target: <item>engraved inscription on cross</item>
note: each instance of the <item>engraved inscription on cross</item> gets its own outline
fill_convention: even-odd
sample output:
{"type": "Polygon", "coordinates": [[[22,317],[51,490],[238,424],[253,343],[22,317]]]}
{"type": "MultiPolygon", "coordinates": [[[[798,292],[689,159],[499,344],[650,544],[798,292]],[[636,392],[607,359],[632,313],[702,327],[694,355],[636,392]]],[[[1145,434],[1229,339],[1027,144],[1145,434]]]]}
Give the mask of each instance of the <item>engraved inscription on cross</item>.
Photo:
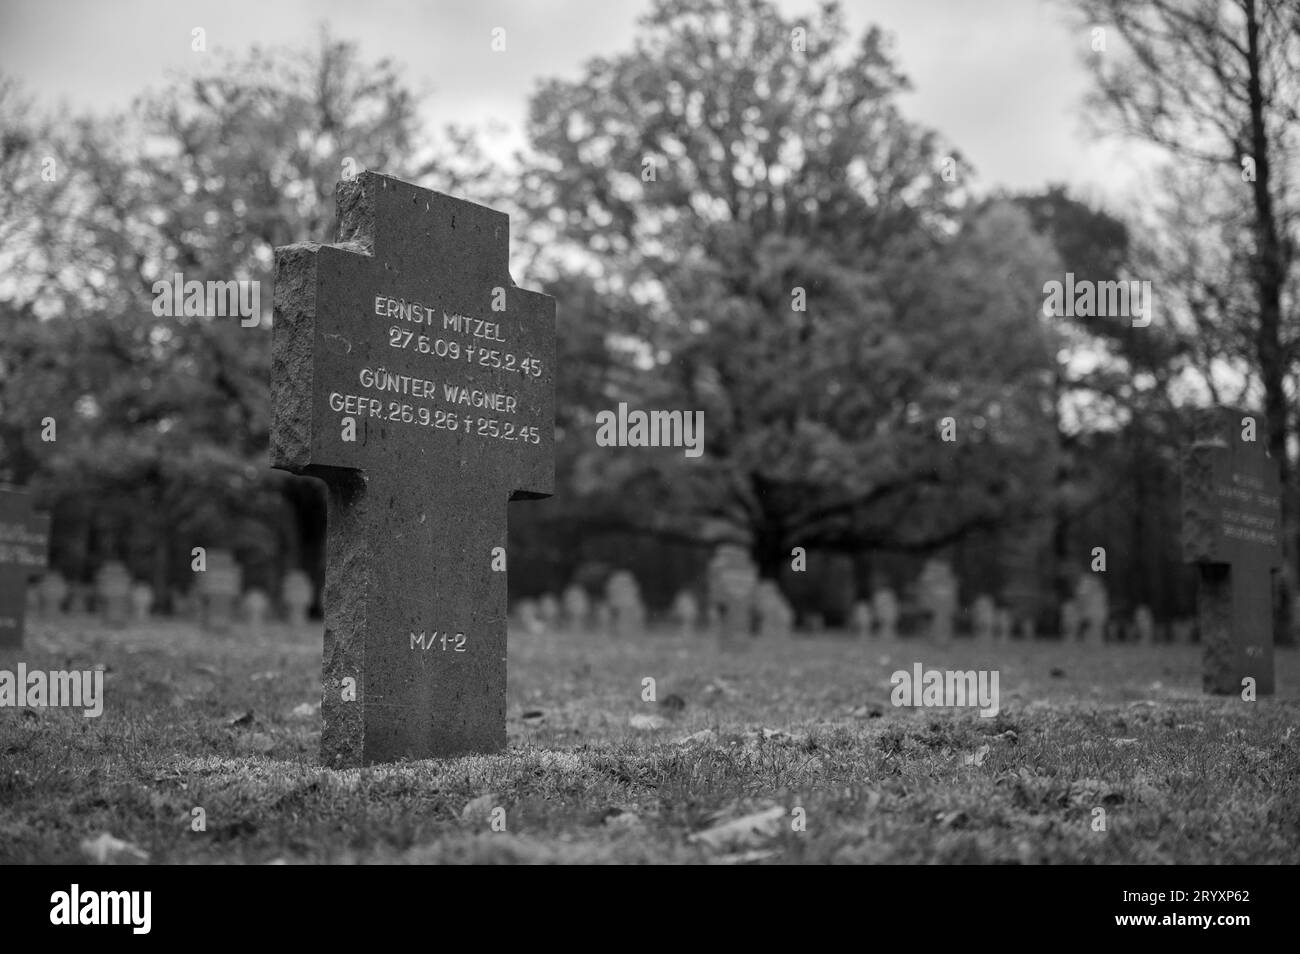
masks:
{"type": "Polygon", "coordinates": [[[50,520],[48,516],[32,513],[30,494],[12,488],[0,487],[0,647],[21,647],[23,640],[27,585],[30,577],[43,571],[46,566],[50,520]]]}
{"type": "Polygon", "coordinates": [[[505,744],[506,677],[506,536],[508,500],[545,497],[553,491],[554,299],[515,287],[508,271],[509,219],[503,213],[368,171],[337,186],[337,245],[300,244],[276,249],[272,451],[272,466],[325,480],[329,498],[322,702],[322,760],[333,767],[501,750],[505,744]]]}
{"type": "Polygon", "coordinates": [[[1282,565],[1282,527],[1278,467],[1266,451],[1268,440],[1262,416],[1235,409],[1218,409],[1212,434],[1189,447],[1183,458],[1183,559],[1199,565],[1197,608],[1204,654],[1203,686],[1208,693],[1240,694],[1244,677],[1253,677],[1257,694],[1271,694],[1274,690],[1273,630],[1274,624],[1272,571],[1282,565]]]}

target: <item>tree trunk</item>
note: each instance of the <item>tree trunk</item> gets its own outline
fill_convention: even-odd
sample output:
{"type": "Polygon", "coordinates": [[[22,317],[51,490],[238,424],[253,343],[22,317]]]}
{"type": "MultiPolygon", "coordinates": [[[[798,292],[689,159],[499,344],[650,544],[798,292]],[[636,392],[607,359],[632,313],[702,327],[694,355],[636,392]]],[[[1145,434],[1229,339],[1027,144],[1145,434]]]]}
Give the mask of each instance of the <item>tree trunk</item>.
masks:
{"type": "Polygon", "coordinates": [[[1245,0],[1246,16],[1250,137],[1256,175],[1253,184],[1255,250],[1252,268],[1259,314],[1255,345],[1265,396],[1265,414],[1269,435],[1269,451],[1277,465],[1280,477],[1284,550],[1284,569],[1281,575],[1281,596],[1276,605],[1275,634],[1278,642],[1291,643],[1290,571],[1295,565],[1298,542],[1293,528],[1294,510],[1289,501],[1290,471],[1286,448],[1289,424],[1285,387],[1285,359],[1281,338],[1281,293],[1284,280],[1284,267],[1281,242],[1270,189],[1271,172],[1261,72],[1261,58],[1256,0],[1245,0]]]}

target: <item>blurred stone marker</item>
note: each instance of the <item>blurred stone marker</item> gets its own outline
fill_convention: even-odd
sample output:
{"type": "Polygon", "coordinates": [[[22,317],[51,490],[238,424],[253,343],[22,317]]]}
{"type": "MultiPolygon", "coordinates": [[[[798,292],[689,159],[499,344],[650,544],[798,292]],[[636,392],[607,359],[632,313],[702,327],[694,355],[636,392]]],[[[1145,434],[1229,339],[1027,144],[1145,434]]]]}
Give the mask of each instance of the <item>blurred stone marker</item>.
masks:
{"type": "Polygon", "coordinates": [[[64,613],[69,590],[67,582],[61,574],[56,571],[45,576],[40,583],[42,613],[49,616],[59,616],[64,613]]]}
{"type": "Polygon", "coordinates": [[[178,619],[193,621],[198,616],[198,597],[196,589],[185,591],[173,589],[171,603],[173,616],[178,619]]]}
{"type": "Polygon", "coordinates": [[[126,624],[130,615],[131,577],[125,566],[117,561],[110,561],[101,566],[96,574],[95,583],[96,598],[101,618],[105,624],[114,627],[120,627],[126,624]]]}
{"type": "Polygon", "coordinates": [[[230,631],[235,619],[239,597],[242,590],[242,569],[230,552],[222,550],[209,550],[206,555],[206,569],[196,574],[197,591],[201,626],[214,633],[226,633],[230,631]]]}
{"type": "Polygon", "coordinates": [[[872,609],[879,626],[879,637],[886,639],[897,639],[897,627],[900,612],[897,597],[893,590],[889,588],[877,589],[872,598],[872,609]]]}
{"type": "Polygon", "coordinates": [[[870,603],[860,599],[854,605],[851,612],[851,627],[857,637],[865,639],[873,636],[873,624],[874,620],[870,603]]]}
{"type": "Polygon", "coordinates": [[[1215,694],[1241,694],[1245,678],[1254,678],[1256,693],[1264,695],[1274,693],[1273,572],[1282,565],[1281,494],[1277,464],[1267,453],[1268,437],[1262,416],[1233,409],[1219,409],[1213,430],[1188,448],[1182,460],[1184,561],[1198,565],[1197,615],[1203,650],[1203,689],[1215,694]]]}
{"type": "Polygon", "coordinates": [[[294,569],[287,573],[282,584],[281,598],[286,610],[288,624],[297,627],[305,625],[309,609],[315,598],[315,590],[311,577],[302,569],[294,569]]]}
{"type": "Polygon", "coordinates": [[[954,618],[958,607],[958,583],[950,565],[944,561],[933,559],[926,562],[918,582],[920,602],[929,616],[930,636],[939,642],[946,643],[952,639],[954,618]]]}
{"type": "Polygon", "coordinates": [[[538,614],[545,627],[549,630],[553,630],[559,622],[561,613],[558,599],[552,593],[545,593],[538,599],[538,614]]]}
{"type": "Polygon", "coordinates": [[[992,597],[987,594],[980,594],[973,602],[971,611],[972,629],[973,634],[976,639],[984,642],[993,641],[997,607],[992,597]]]}
{"type": "Polygon", "coordinates": [[[138,581],[132,585],[130,595],[133,622],[139,623],[148,621],[152,613],[154,602],[154,591],[152,586],[146,582],[138,581]]]}
{"type": "Polygon", "coordinates": [[[1013,632],[1013,617],[1009,608],[1001,607],[996,612],[994,629],[995,641],[1000,642],[1007,642],[1011,639],[1013,632]]]}
{"type": "Polygon", "coordinates": [[[549,496],[553,489],[555,311],[553,299],[517,287],[509,274],[509,217],[501,212],[368,171],[337,185],[337,246],[306,243],[277,249],[272,374],[272,465],[323,479],[329,490],[322,697],[322,758],[330,767],[500,751],[506,744],[507,582],[504,567],[508,502],[549,496]]]}
{"type": "Polygon", "coordinates": [[[93,585],[85,582],[78,581],[70,584],[69,612],[75,615],[89,615],[92,610],[95,589],[93,585]]]}
{"type": "Polygon", "coordinates": [[[1067,599],[1060,608],[1060,635],[1064,641],[1073,642],[1081,638],[1081,618],[1078,605],[1074,599],[1067,599]]]}
{"type": "Polygon", "coordinates": [[[1152,645],[1155,640],[1155,623],[1153,615],[1149,607],[1145,605],[1139,605],[1135,611],[1134,616],[1134,628],[1136,640],[1140,645],[1152,645]]]}
{"type": "Polygon", "coordinates": [[[726,644],[751,635],[754,593],[758,583],[758,573],[748,553],[743,547],[726,544],[718,547],[711,559],[707,570],[710,616],[717,628],[719,641],[726,644]]]}
{"type": "Polygon", "coordinates": [[[762,637],[787,638],[792,636],[795,614],[775,580],[766,579],[759,582],[755,590],[754,599],[754,607],[759,633],[762,637]]]}
{"type": "Polygon", "coordinates": [[[1092,572],[1084,572],[1077,581],[1075,592],[1075,601],[1079,609],[1083,640],[1089,645],[1100,645],[1106,642],[1109,619],[1109,602],[1105,586],[1100,576],[1092,572]]]}
{"type": "Polygon", "coordinates": [[[526,597],[516,603],[516,615],[524,632],[529,635],[540,635],[546,631],[546,627],[540,616],[537,601],[526,597]]]}
{"type": "Polygon", "coordinates": [[[243,599],[243,617],[251,636],[259,638],[265,635],[265,626],[270,604],[270,600],[266,592],[258,588],[252,588],[245,593],[243,599]]]}
{"type": "Polygon", "coordinates": [[[645,620],[645,610],[641,599],[639,586],[635,578],[629,571],[621,570],[611,574],[606,585],[606,602],[612,612],[612,629],[614,634],[621,637],[639,634],[644,630],[645,620]]]}
{"type": "Polygon", "coordinates": [[[570,585],[563,591],[562,602],[565,621],[567,626],[576,631],[582,631],[590,627],[590,620],[591,608],[590,599],[585,588],[575,583],[570,585]]]}
{"type": "Polygon", "coordinates": [[[700,611],[698,602],[694,594],[688,590],[683,590],[678,593],[674,599],[671,610],[672,618],[677,625],[680,635],[689,637],[695,634],[700,611]]]}
{"type": "Polygon", "coordinates": [[[21,647],[23,640],[27,602],[27,588],[30,579],[40,574],[46,566],[49,534],[49,516],[33,513],[31,495],[15,488],[0,487],[0,647],[21,647]]]}

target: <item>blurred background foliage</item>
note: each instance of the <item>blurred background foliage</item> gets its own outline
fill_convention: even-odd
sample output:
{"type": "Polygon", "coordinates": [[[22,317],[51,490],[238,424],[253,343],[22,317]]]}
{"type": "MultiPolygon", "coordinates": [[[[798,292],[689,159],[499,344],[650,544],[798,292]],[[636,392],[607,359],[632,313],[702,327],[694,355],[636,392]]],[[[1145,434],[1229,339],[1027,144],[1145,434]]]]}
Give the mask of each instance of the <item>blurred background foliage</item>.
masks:
{"type": "MultiPolygon", "coordinates": [[[[273,590],[290,567],[323,574],[324,500],[320,484],[268,469],[272,248],[333,238],[333,189],[348,162],[510,211],[514,280],[558,299],[557,493],[548,501],[511,508],[511,594],[555,592],[574,579],[595,587],[614,567],[634,570],[652,610],[664,610],[678,589],[701,586],[710,548],[725,541],[748,547],[763,576],[778,578],[799,611],[841,623],[855,597],[883,584],[905,590],[928,554],[953,560],[966,602],[987,591],[1048,625],[1096,546],[1106,546],[1112,603],[1123,613],[1145,602],[1161,619],[1192,614],[1192,577],[1180,561],[1177,464],[1192,410],[1214,401],[1266,404],[1284,456],[1297,416],[1274,409],[1276,386],[1293,401],[1296,381],[1293,154],[1294,114],[1272,116],[1274,227],[1283,240],[1274,351],[1266,347],[1258,203],[1241,199],[1237,161],[1172,165],[1165,193],[1124,219],[1052,187],[1032,196],[988,193],[955,144],[905,117],[897,102],[906,86],[878,30],[853,38],[830,4],[811,18],[785,18],[762,0],[660,0],[642,21],[634,48],[589,62],[582,77],[541,83],[529,104],[528,148],[509,169],[488,162],[475,129],[421,129],[414,96],[392,62],[362,62],[354,45],[324,33],[304,50],[254,49],[201,75],[174,78],[111,118],[40,113],[14,79],[0,77],[0,480],[31,487],[54,517],[53,565],[76,580],[116,557],[165,595],[187,586],[191,546],[233,548],[249,583],[273,590]],[[1160,307],[1152,326],[1043,316],[1043,284],[1071,271],[1078,280],[1155,279],[1160,307]],[[618,404],[704,411],[706,455],[595,446],[595,415],[618,404]],[[262,322],[153,315],[151,285],[178,271],[188,279],[262,281],[262,322]],[[808,573],[789,572],[792,547],[809,551],[808,573]],[[789,41],[800,26],[813,38],[801,53],[789,41]],[[56,420],[57,441],[41,441],[43,419],[56,420]],[[957,441],[939,439],[942,419],[953,418],[957,441]]],[[[1097,116],[1143,100],[1140,72],[1112,91],[1099,72],[1097,116]]],[[[1288,552],[1294,567],[1294,468],[1288,468],[1288,552]]],[[[1205,32],[1224,27],[1203,3],[1205,32]]],[[[1158,20],[1161,3],[1133,3],[1158,20]]]]}

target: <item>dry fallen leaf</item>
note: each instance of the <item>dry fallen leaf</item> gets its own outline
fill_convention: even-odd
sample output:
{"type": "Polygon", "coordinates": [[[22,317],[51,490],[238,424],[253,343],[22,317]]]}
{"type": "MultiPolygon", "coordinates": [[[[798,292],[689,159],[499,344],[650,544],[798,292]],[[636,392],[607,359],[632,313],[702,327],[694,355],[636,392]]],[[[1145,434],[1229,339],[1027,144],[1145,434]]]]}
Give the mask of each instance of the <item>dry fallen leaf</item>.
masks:
{"type": "Polygon", "coordinates": [[[780,854],[777,850],[753,850],[720,856],[713,860],[715,864],[747,864],[765,860],[780,854]]]}
{"type": "Polygon", "coordinates": [[[82,840],[80,847],[82,853],[95,864],[129,864],[142,863],[148,860],[148,854],[131,843],[119,839],[107,832],[103,832],[95,838],[82,840]]]}
{"type": "Polygon", "coordinates": [[[604,818],[602,824],[612,828],[633,828],[642,824],[641,820],[636,812],[618,809],[614,809],[604,818]]]}
{"type": "Polygon", "coordinates": [[[969,817],[965,811],[958,810],[935,814],[935,821],[945,828],[962,828],[966,826],[969,821],[969,817]]]}
{"type": "Polygon", "coordinates": [[[785,809],[778,806],[723,823],[690,836],[689,840],[713,849],[754,847],[779,833],[786,814],[785,809]]]}
{"type": "Polygon", "coordinates": [[[461,817],[464,821],[485,823],[490,820],[491,813],[498,805],[498,799],[495,794],[488,792],[468,802],[462,809],[461,817]]]}
{"type": "Polygon", "coordinates": [[[676,744],[680,746],[687,746],[697,744],[703,744],[712,742],[716,740],[717,736],[716,732],[712,729],[704,729],[677,740],[676,744]]]}
{"type": "Polygon", "coordinates": [[[276,740],[271,734],[263,732],[253,732],[239,741],[238,746],[241,751],[246,753],[267,754],[275,748],[276,740]]]}

